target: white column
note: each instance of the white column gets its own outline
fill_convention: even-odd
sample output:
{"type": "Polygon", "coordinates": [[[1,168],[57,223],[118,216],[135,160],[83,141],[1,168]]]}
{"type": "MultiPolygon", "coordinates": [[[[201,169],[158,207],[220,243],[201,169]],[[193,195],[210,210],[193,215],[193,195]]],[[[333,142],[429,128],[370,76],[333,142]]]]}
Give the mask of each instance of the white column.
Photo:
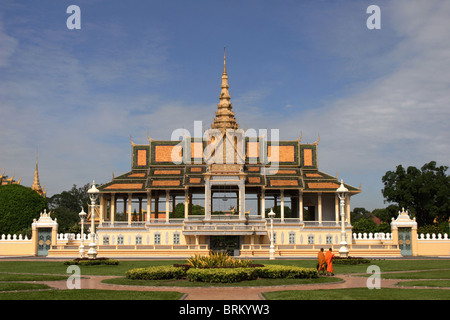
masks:
{"type": "Polygon", "coordinates": [[[169,201],[170,203],[169,196],[169,190],[166,190],[166,207],[165,211],[166,219],[166,223],[169,223],[169,201]]]}
{"type": "Polygon", "coordinates": [[[261,193],[261,210],[260,215],[261,213],[261,218],[264,219],[265,217],[265,190],[266,189],[262,188],[261,193]]]}
{"type": "Polygon", "coordinates": [[[299,193],[299,215],[300,221],[303,221],[304,206],[303,205],[303,194],[301,190],[299,193]]]}
{"type": "Polygon", "coordinates": [[[284,222],[284,191],[282,188],[280,197],[281,199],[280,210],[281,222],[284,222]]]}
{"type": "Polygon", "coordinates": [[[336,194],[335,199],[335,219],[336,223],[339,223],[339,198],[336,194]]]}
{"type": "Polygon", "coordinates": [[[115,194],[113,193],[111,194],[110,207],[110,216],[111,224],[113,225],[115,221],[116,207],[116,201],[115,194]]]}
{"type": "Polygon", "coordinates": [[[128,224],[131,225],[131,221],[132,207],[132,195],[130,192],[128,195],[128,224]]]}
{"type": "Polygon", "coordinates": [[[210,208],[211,198],[210,182],[209,179],[205,179],[205,218],[206,220],[210,220],[211,216],[210,208]]]}
{"type": "Polygon", "coordinates": [[[188,188],[185,188],[185,197],[184,208],[185,220],[188,220],[189,206],[189,192],[188,188]]]}
{"type": "Polygon", "coordinates": [[[245,217],[245,187],[244,180],[241,180],[239,186],[240,200],[239,198],[240,202],[239,208],[240,207],[239,213],[239,217],[240,219],[244,219],[245,217]]]}
{"type": "Polygon", "coordinates": [[[318,218],[319,224],[322,224],[322,194],[320,191],[318,194],[318,218]]]}
{"type": "Polygon", "coordinates": [[[147,215],[146,219],[147,223],[150,222],[151,212],[151,202],[152,200],[151,191],[150,189],[147,195],[147,215]]]}
{"type": "Polygon", "coordinates": [[[102,224],[104,220],[104,214],[106,207],[106,203],[105,205],[106,199],[103,195],[100,195],[99,208],[99,225],[103,225],[102,224]]]}

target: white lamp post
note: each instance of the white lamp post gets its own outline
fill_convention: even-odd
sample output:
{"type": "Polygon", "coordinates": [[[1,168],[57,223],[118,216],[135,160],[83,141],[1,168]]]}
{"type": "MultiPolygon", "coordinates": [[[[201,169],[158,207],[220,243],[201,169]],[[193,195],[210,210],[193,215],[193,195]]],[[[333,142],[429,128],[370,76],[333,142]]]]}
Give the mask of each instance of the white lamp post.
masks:
{"type": "Polygon", "coordinates": [[[341,227],[341,239],[339,253],[341,257],[348,257],[349,250],[348,250],[346,238],[345,227],[345,216],[344,209],[346,196],[348,192],[348,189],[344,186],[343,181],[344,180],[341,180],[341,184],[340,186],[336,191],[338,197],[339,197],[340,201],[340,205],[341,227]]]}
{"type": "Polygon", "coordinates": [[[89,196],[91,201],[91,234],[90,232],[91,241],[89,245],[88,256],[89,258],[94,259],[97,257],[96,243],[95,238],[95,206],[99,191],[95,186],[95,181],[93,181],[93,185],[92,186],[88,191],[89,196]]]}
{"type": "Polygon", "coordinates": [[[274,238],[273,223],[273,219],[275,216],[275,214],[272,209],[271,210],[268,214],[271,223],[270,240],[269,258],[270,260],[274,260],[275,258],[275,253],[274,238]]]}
{"type": "Polygon", "coordinates": [[[79,215],[81,222],[81,244],[79,248],[79,253],[81,258],[84,258],[85,254],[84,243],[84,220],[86,216],[86,214],[82,207],[82,211],[79,214],[79,215]]]}

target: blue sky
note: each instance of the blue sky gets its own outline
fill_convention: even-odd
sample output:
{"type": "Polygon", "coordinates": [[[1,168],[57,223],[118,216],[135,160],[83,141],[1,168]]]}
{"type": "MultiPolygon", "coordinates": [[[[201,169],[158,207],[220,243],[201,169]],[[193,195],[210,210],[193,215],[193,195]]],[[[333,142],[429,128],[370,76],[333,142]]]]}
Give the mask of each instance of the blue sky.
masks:
{"type": "Polygon", "coordinates": [[[39,153],[40,180],[51,195],[94,180],[108,182],[113,172],[117,175],[130,170],[130,135],[135,143],[147,143],[147,131],[153,139],[169,140],[173,130],[183,127],[193,132],[194,121],[202,121],[206,128],[212,123],[220,91],[223,47],[227,46],[227,66],[233,110],[241,127],[258,129],[280,128],[280,139],[295,140],[303,133],[303,142],[315,142],[319,137],[319,169],[357,187],[362,184],[362,193],[352,199],[352,207],[381,208],[383,204],[381,176],[398,165],[419,167],[432,160],[448,167],[450,156],[450,87],[450,1],[226,1],[25,1],[0,0],[0,169],[10,176],[23,177],[22,185],[32,185],[36,149],[39,153]],[[381,10],[381,30],[369,30],[366,26],[367,6],[377,4],[381,10]],[[81,30],[68,30],[66,8],[73,3],[81,8],[81,30]]]}

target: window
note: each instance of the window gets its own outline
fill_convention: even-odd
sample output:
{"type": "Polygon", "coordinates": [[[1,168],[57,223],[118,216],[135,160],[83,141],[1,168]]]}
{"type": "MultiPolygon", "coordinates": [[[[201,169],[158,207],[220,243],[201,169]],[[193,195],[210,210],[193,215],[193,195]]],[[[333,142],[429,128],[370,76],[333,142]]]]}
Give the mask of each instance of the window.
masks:
{"type": "Polygon", "coordinates": [[[293,232],[289,233],[289,244],[295,244],[295,234],[296,233],[293,232]]]}
{"type": "Polygon", "coordinates": [[[155,234],[154,237],[154,244],[157,245],[161,244],[161,235],[159,234],[155,234]]]}
{"type": "Polygon", "coordinates": [[[332,236],[331,235],[327,235],[326,238],[326,244],[332,244],[332,236]]]}
{"type": "Polygon", "coordinates": [[[314,236],[312,235],[308,235],[308,244],[314,244],[314,236]]]}
{"type": "Polygon", "coordinates": [[[109,236],[103,236],[103,245],[109,245],[109,236]]]}
{"type": "Polygon", "coordinates": [[[173,244],[180,244],[180,234],[176,233],[174,234],[173,235],[173,244]]]}
{"type": "Polygon", "coordinates": [[[117,238],[117,243],[118,245],[122,245],[124,244],[124,240],[123,236],[119,235],[117,238]]]}
{"type": "Polygon", "coordinates": [[[277,240],[277,235],[275,231],[273,234],[273,243],[276,244],[277,243],[276,238],[277,240]]]}
{"type": "Polygon", "coordinates": [[[138,235],[137,235],[135,239],[136,245],[141,245],[142,243],[142,236],[138,235]]]}

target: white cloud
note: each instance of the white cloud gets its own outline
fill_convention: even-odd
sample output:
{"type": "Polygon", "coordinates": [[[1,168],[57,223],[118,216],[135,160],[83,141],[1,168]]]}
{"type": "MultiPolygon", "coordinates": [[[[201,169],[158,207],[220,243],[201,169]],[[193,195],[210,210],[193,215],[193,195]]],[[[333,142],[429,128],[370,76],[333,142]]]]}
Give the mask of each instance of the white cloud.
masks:
{"type": "Polygon", "coordinates": [[[450,132],[448,128],[450,117],[450,41],[450,23],[447,18],[450,14],[450,2],[404,2],[396,1],[393,5],[383,9],[392,20],[387,23],[403,39],[388,51],[382,58],[396,60],[396,68],[384,71],[375,81],[369,82],[357,92],[327,103],[322,108],[301,113],[287,122],[279,122],[279,126],[296,136],[296,131],[299,126],[313,141],[318,131],[322,138],[319,144],[319,161],[323,170],[339,170],[339,176],[351,178],[350,183],[356,184],[377,173],[380,177],[368,186],[363,185],[363,193],[354,199],[360,198],[373,205],[381,203],[381,176],[388,170],[393,170],[398,164],[418,166],[433,160],[449,166],[450,152],[450,132]],[[364,186],[369,192],[364,193],[364,186]]]}

